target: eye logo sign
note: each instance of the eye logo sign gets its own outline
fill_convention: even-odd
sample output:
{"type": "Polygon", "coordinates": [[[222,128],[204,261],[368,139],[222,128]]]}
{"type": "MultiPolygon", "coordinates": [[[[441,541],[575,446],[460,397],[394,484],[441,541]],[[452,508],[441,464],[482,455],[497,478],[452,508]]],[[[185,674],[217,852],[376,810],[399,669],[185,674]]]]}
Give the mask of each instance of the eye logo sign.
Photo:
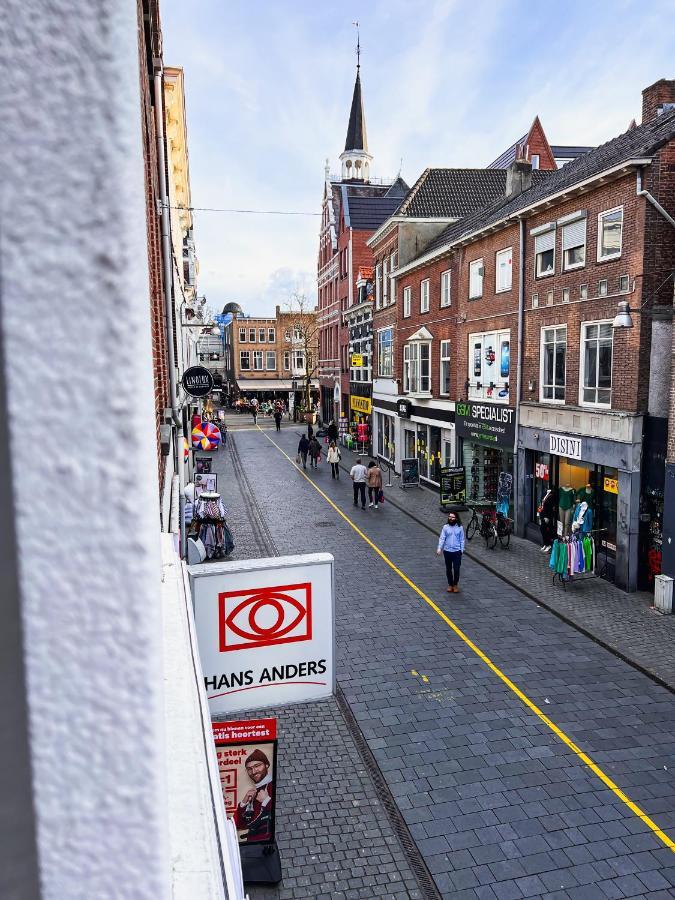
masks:
{"type": "Polygon", "coordinates": [[[223,652],[312,640],[312,609],[311,582],[237,591],[219,593],[219,651],[223,652]]]}

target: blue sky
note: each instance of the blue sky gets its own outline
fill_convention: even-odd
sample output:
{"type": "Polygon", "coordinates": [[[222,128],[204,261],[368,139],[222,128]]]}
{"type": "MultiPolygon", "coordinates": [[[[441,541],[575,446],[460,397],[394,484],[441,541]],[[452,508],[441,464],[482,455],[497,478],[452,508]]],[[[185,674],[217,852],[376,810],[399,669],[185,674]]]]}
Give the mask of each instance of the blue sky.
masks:
{"type": "MultiPolygon", "coordinates": [[[[184,67],[193,206],[319,212],[327,156],[333,172],[339,171],[338,156],[343,148],[355,73],[355,18],[361,23],[362,77],[370,152],[374,155],[373,175],[392,176],[400,170],[410,185],[427,166],[484,166],[524,132],[538,113],[551,143],[599,144],[624,131],[633,117],[640,121],[641,90],[661,77],[675,77],[674,1],[524,3],[475,0],[380,0],[358,3],[213,0],[161,0],[166,64],[184,67]]],[[[216,312],[229,300],[238,300],[246,312],[271,315],[297,289],[314,298],[319,217],[243,215],[204,212],[195,214],[195,237],[200,264],[199,289],[216,312]]]]}

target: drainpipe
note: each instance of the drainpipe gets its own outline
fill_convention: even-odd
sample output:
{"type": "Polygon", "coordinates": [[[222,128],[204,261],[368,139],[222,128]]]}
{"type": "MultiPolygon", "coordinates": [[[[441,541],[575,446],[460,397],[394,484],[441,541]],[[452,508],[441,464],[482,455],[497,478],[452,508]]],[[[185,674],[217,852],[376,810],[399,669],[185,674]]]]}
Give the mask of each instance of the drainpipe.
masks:
{"type": "Polygon", "coordinates": [[[165,131],[163,93],[163,70],[157,67],[154,76],[155,110],[160,202],[161,208],[161,239],[167,346],[168,358],[171,413],[176,430],[174,445],[174,465],[179,481],[179,507],[180,555],[184,557],[186,550],[184,512],[184,496],[185,478],[183,458],[183,445],[184,431],[180,405],[179,406],[174,345],[174,314],[172,289],[173,277],[169,203],[167,190],[165,144],[165,131]]]}
{"type": "Polygon", "coordinates": [[[518,291],[517,356],[515,423],[514,456],[514,496],[517,528],[524,534],[524,509],[522,509],[524,490],[524,472],[520,474],[520,461],[518,445],[521,395],[522,391],[522,376],[523,354],[525,290],[525,222],[524,218],[519,218],[519,268],[518,291]]]}
{"type": "Polygon", "coordinates": [[[638,168],[637,173],[636,194],[646,199],[674,228],[675,226],[675,220],[648,191],[642,188],[642,169],[638,168]]]}

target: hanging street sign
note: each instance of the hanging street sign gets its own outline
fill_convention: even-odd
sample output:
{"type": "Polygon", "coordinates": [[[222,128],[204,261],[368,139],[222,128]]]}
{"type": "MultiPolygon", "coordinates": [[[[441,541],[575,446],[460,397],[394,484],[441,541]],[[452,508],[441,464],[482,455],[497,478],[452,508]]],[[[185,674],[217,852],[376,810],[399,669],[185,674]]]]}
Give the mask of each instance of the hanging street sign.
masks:
{"type": "Polygon", "coordinates": [[[213,388],[214,384],[213,377],[210,371],[202,366],[194,366],[189,368],[184,372],[181,383],[186,392],[192,397],[201,398],[207,396],[213,388]]]}

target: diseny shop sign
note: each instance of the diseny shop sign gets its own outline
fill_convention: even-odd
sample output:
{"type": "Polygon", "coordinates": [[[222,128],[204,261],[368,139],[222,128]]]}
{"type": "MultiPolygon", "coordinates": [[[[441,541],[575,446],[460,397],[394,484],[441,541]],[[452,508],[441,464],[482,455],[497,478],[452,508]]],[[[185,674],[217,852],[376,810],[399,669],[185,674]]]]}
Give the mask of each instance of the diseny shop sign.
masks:
{"type": "Polygon", "coordinates": [[[457,435],[465,440],[474,441],[488,445],[506,448],[513,448],[515,439],[515,409],[504,405],[498,404],[478,402],[456,402],[456,409],[455,427],[457,435]]]}
{"type": "Polygon", "coordinates": [[[198,644],[210,712],[214,715],[324,698],[334,693],[334,604],[333,559],[331,554],[322,553],[266,559],[256,559],[189,566],[198,644]]]}

